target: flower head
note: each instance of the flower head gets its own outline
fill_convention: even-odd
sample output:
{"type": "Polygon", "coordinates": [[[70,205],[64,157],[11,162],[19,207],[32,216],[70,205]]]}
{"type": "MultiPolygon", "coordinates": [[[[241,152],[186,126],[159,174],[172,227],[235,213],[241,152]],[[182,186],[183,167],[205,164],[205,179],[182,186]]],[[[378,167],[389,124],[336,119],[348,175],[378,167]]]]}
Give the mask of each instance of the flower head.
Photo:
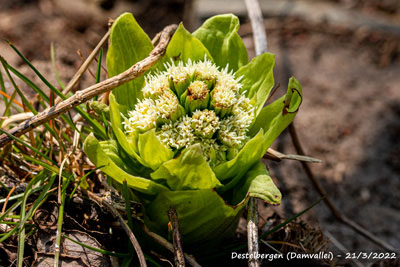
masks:
{"type": "Polygon", "coordinates": [[[164,72],[154,75],[148,75],[145,80],[145,85],[142,91],[145,98],[136,105],[134,110],[128,113],[128,123],[125,123],[125,132],[131,132],[137,128],[141,131],[156,128],[156,134],[160,141],[171,148],[177,151],[199,142],[207,160],[214,158],[211,154],[220,153],[226,153],[229,147],[240,148],[246,139],[248,129],[254,119],[253,108],[249,100],[245,95],[240,93],[241,84],[234,76],[234,72],[228,72],[227,68],[220,71],[217,66],[205,58],[203,61],[173,64],[164,64],[167,68],[164,72]],[[188,77],[192,77],[190,83],[188,77]]]}

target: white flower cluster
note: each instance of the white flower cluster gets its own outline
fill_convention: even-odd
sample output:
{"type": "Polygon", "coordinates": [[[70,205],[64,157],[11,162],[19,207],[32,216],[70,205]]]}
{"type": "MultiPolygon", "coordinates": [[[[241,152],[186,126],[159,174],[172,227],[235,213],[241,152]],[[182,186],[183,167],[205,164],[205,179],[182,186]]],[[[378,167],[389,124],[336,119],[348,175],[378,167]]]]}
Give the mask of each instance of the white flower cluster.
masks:
{"type": "Polygon", "coordinates": [[[156,134],[161,142],[178,151],[195,143],[199,143],[207,160],[231,148],[240,149],[247,139],[246,133],[254,119],[254,109],[249,100],[241,90],[240,78],[235,78],[234,73],[228,71],[228,66],[220,71],[217,66],[206,58],[204,61],[196,62],[189,61],[184,65],[181,61],[176,65],[172,63],[165,65],[166,71],[155,75],[147,75],[145,79],[145,85],[142,90],[144,98],[137,103],[134,110],[128,112],[128,116],[123,123],[126,133],[141,132],[156,128],[156,134]],[[203,101],[199,105],[196,101],[203,101]]]}

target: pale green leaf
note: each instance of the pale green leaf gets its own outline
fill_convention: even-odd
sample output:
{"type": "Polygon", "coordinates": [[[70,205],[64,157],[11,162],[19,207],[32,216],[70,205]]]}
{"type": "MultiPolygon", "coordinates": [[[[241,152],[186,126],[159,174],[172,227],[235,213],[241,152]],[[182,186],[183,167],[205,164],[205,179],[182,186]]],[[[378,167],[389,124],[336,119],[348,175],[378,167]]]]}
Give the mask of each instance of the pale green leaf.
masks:
{"type": "MultiPolygon", "coordinates": [[[[112,26],[110,36],[110,44],[107,56],[107,68],[109,77],[112,77],[121,73],[126,70],[139,61],[147,57],[153,48],[151,41],[148,36],[139,25],[131,13],[124,13],[115,20],[112,26]]],[[[138,99],[142,98],[141,88],[142,88],[144,81],[144,77],[140,76],[134,80],[129,82],[114,89],[112,93],[116,96],[116,101],[120,104],[133,108],[138,99]]]]}
{"type": "Polygon", "coordinates": [[[229,63],[229,70],[237,71],[241,67],[248,63],[248,54],[243,42],[237,32],[239,28],[239,20],[234,14],[225,14],[212,17],[205,21],[203,25],[192,34],[201,41],[209,51],[215,62],[218,66],[224,67],[229,63]]]}
{"type": "MultiPolygon", "coordinates": [[[[236,183],[247,171],[253,165],[263,157],[265,151],[262,145],[263,141],[263,130],[260,130],[258,134],[246,143],[237,155],[231,160],[219,165],[214,168],[214,171],[217,177],[221,181],[228,180],[234,178],[236,183]]],[[[225,185],[222,189],[223,192],[231,188],[225,188],[225,185]]]]}
{"type": "Polygon", "coordinates": [[[138,154],[137,140],[137,136],[133,133],[128,136],[124,133],[122,122],[122,114],[126,114],[128,109],[127,106],[122,105],[117,103],[114,95],[110,94],[109,98],[110,106],[110,117],[113,133],[119,144],[124,150],[128,155],[135,159],[143,165],[149,167],[146,164],[138,154]]]}
{"type": "Polygon", "coordinates": [[[206,58],[213,60],[209,52],[205,46],[196,38],[186,30],[181,23],[171,39],[169,43],[165,54],[161,60],[153,67],[153,70],[158,70],[162,71],[165,70],[164,64],[173,62],[176,63],[182,60],[185,64],[190,58],[192,62],[197,61],[203,60],[206,58]]]}
{"type": "Polygon", "coordinates": [[[233,204],[242,202],[244,198],[249,197],[255,197],[259,198],[268,203],[273,204],[279,204],[281,199],[281,194],[279,190],[274,183],[267,170],[264,164],[257,162],[244,176],[241,182],[234,187],[233,194],[233,204]]]}
{"type": "Polygon", "coordinates": [[[249,135],[252,136],[258,133],[260,129],[264,129],[264,139],[263,144],[265,152],[273,142],[279,135],[293,120],[300,106],[302,99],[302,89],[300,84],[293,76],[289,81],[289,85],[288,90],[286,95],[280,98],[269,105],[262,109],[255,122],[249,131],[249,135]]]}
{"type": "Polygon", "coordinates": [[[111,149],[107,150],[107,154],[103,149],[102,146],[92,133],[86,139],[84,143],[84,150],[86,154],[93,163],[97,166],[104,166],[100,169],[119,183],[122,184],[125,179],[129,187],[140,192],[151,195],[159,194],[161,192],[169,190],[162,185],[158,184],[152,180],[137,176],[131,175],[118,165],[121,164],[121,161],[114,162],[112,159],[114,159],[119,156],[116,155],[110,158],[109,154],[114,152],[111,149]]]}
{"type": "Polygon", "coordinates": [[[275,63],[274,55],[269,53],[264,53],[252,59],[250,63],[242,67],[237,71],[236,76],[237,78],[242,77],[241,82],[242,85],[241,92],[246,92],[245,95],[250,99],[250,103],[255,107],[255,115],[257,116],[260,112],[272,89],[274,85],[274,80],[273,71],[275,63]]]}
{"type": "Polygon", "coordinates": [[[156,170],[160,165],[169,160],[173,158],[174,153],[171,149],[160,142],[155,133],[155,128],[144,133],[140,134],[139,133],[138,144],[139,155],[148,166],[154,170],[156,170]]]}
{"type": "Polygon", "coordinates": [[[158,180],[165,180],[167,184],[172,190],[195,189],[201,189],[214,188],[221,185],[209,165],[204,158],[200,145],[201,144],[195,144],[182,151],[181,155],[175,159],[166,162],[157,170],[151,174],[151,178],[158,180]]]}

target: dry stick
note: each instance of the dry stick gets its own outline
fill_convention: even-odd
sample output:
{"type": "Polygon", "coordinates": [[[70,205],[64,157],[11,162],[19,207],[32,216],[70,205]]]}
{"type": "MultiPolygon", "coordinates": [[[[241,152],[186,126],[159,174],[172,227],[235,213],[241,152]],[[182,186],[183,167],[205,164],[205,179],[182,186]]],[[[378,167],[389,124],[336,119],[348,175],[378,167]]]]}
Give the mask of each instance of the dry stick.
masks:
{"type": "Polygon", "coordinates": [[[104,206],[111,212],[113,216],[117,218],[120,224],[123,229],[127,234],[136,252],[139,259],[139,262],[141,267],[145,267],[147,266],[145,258],[140,245],[138,241],[131,230],[118,211],[105,199],[100,197],[93,193],[89,191],[86,191],[87,195],[94,200],[100,204],[104,206]]]}
{"type": "MultiPolygon", "coordinates": [[[[389,251],[395,251],[395,248],[386,242],[382,240],[354,221],[347,217],[338,210],[332,201],[329,197],[324,189],[316,178],[310,167],[307,162],[301,161],[304,170],[314,186],[318,192],[321,196],[325,196],[324,201],[334,216],[337,220],[352,228],[357,232],[379,246],[389,251]]],[[[304,151],[297,134],[294,124],[292,123],[289,127],[289,132],[293,143],[296,150],[299,155],[305,155],[304,151]]]]}
{"type": "Polygon", "coordinates": [[[182,247],[181,242],[181,238],[179,225],[178,216],[175,208],[171,207],[168,213],[169,220],[171,224],[172,228],[172,232],[173,244],[175,260],[175,265],[180,267],[184,267],[185,265],[185,261],[182,247]]]}
{"type": "MultiPolygon", "coordinates": [[[[107,31],[106,33],[89,56],[80,67],[73,77],[66,86],[62,93],[65,95],[69,93],[72,89],[78,82],[88,68],[89,66],[95,58],[98,53],[103,45],[107,41],[111,31],[107,31]]],[[[59,97],[57,97],[55,101],[56,104],[60,103],[63,100],[59,97]]]]}
{"type": "MultiPolygon", "coordinates": [[[[159,43],[152,51],[148,57],[130,67],[129,69],[118,75],[91,86],[83,90],[77,92],[72,96],[56,105],[47,109],[28,120],[11,129],[8,133],[17,137],[33,129],[79,105],[98,95],[107,92],[140,76],[152,67],[161,57],[164,53],[172,35],[175,31],[177,27],[176,25],[171,25],[166,27],[165,27],[161,34],[159,43]]],[[[0,137],[0,148],[14,139],[3,133],[0,137]]]]}
{"type": "MultiPolygon", "coordinates": [[[[173,245],[164,238],[161,236],[155,233],[150,231],[144,224],[143,227],[144,232],[159,244],[171,252],[174,252],[174,248],[173,245]]],[[[201,267],[196,261],[193,256],[183,253],[184,256],[186,261],[192,266],[197,267],[201,267]]]]}
{"type": "MultiPolygon", "coordinates": [[[[250,198],[248,205],[247,229],[248,247],[248,252],[250,256],[248,262],[248,266],[252,267],[256,267],[260,266],[259,259],[255,256],[259,253],[258,234],[258,218],[257,205],[258,201],[254,198],[250,198]]],[[[260,6],[258,0],[245,0],[246,5],[251,23],[252,28],[256,55],[259,55],[267,51],[267,39],[262,15],[260,6]]]]}
{"type": "Polygon", "coordinates": [[[183,256],[183,252],[181,240],[181,234],[179,228],[178,214],[176,213],[176,209],[172,207],[168,210],[168,215],[169,221],[172,227],[172,243],[174,247],[175,265],[180,267],[184,267],[185,265],[185,257],[183,256]]]}

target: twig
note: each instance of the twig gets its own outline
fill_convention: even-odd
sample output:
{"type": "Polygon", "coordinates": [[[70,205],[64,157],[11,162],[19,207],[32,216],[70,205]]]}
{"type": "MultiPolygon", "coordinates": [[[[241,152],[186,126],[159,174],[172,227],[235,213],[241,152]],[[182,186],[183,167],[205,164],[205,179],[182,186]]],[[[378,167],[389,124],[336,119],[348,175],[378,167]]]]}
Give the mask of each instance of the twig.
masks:
{"type": "MultiPolygon", "coordinates": [[[[267,51],[267,39],[262,15],[260,6],[258,0],[245,0],[246,5],[251,24],[253,31],[253,35],[255,46],[256,55],[259,55],[267,51]]],[[[247,230],[248,243],[248,247],[249,257],[248,266],[254,267],[258,267],[260,265],[259,261],[257,257],[259,249],[258,240],[258,220],[257,203],[257,199],[250,198],[248,205],[247,230]]]]}
{"type": "Polygon", "coordinates": [[[247,229],[248,249],[249,256],[248,265],[250,267],[256,267],[261,266],[257,257],[259,249],[258,238],[258,220],[257,203],[257,199],[255,198],[250,198],[248,205],[247,229]]]}
{"type": "MultiPolygon", "coordinates": [[[[106,33],[94,49],[89,56],[80,67],[73,77],[68,83],[62,93],[65,95],[69,93],[72,89],[78,82],[88,68],[91,63],[98,53],[103,45],[107,41],[111,31],[107,31],[106,33]]],[[[58,96],[55,101],[56,104],[60,103],[62,99],[58,96]]]]}
{"type": "Polygon", "coordinates": [[[111,212],[113,216],[117,218],[121,226],[128,236],[136,252],[139,259],[140,265],[140,266],[145,267],[147,266],[145,258],[140,245],[136,238],[131,230],[118,211],[114,208],[112,204],[110,203],[105,199],[100,197],[93,193],[89,191],[86,191],[87,195],[94,200],[100,204],[104,206],[111,212]]]}
{"type": "Polygon", "coordinates": [[[267,42],[267,38],[262,14],[260,6],[258,0],[245,0],[249,18],[250,18],[254,41],[256,55],[259,55],[263,53],[268,51],[267,42]]]}
{"type": "MultiPolygon", "coordinates": [[[[321,196],[325,196],[324,201],[327,206],[336,219],[341,222],[352,228],[357,232],[379,246],[383,248],[388,251],[395,251],[395,248],[386,242],[382,240],[360,225],[354,221],[347,217],[339,211],[324,189],[316,178],[310,167],[307,162],[301,161],[304,170],[311,181],[313,185],[321,196]]],[[[293,142],[295,148],[298,154],[305,155],[304,151],[297,134],[294,124],[292,123],[289,127],[289,132],[293,142]]]]}
{"type": "Polygon", "coordinates": [[[175,208],[171,207],[168,213],[169,220],[172,227],[172,232],[173,244],[175,260],[175,265],[180,267],[184,267],[185,265],[185,261],[183,253],[183,249],[181,243],[181,238],[179,225],[178,216],[175,208]]]}
{"type": "MultiPolygon", "coordinates": [[[[143,225],[143,229],[145,233],[153,239],[159,244],[168,250],[173,253],[174,252],[174,248],[173,245],[164,238],[161,236],[155,233],[150,231],[145,225],[143,225]]],[[[200,266],[196,261],[193,256],[183,253],[184,256],[186,261],[192,266],[196,267],[200,267],[200,266]]]]}
{"type": "MultiPolygon", "coordinates": [[[[120,74],[104,81],[91,86],[83,90],[77,92],[72,96],[56,105],[47,109],[28,120],[11,129],[8,133],[15,136],[19,136],[43,124],[48,121],[96,96],[109,91],[138,77],[151,68],[161,57],[164,53],[169,42],[170,38],[175,31],[177,27],[176,25],[170,25],[163,29],[158,45],[152,50],[149,56],[134,65],[127,70],[120,74]]],[[[6,134],[2,134],[0,137],[0,148],[14,139],[6,134]]]]}

